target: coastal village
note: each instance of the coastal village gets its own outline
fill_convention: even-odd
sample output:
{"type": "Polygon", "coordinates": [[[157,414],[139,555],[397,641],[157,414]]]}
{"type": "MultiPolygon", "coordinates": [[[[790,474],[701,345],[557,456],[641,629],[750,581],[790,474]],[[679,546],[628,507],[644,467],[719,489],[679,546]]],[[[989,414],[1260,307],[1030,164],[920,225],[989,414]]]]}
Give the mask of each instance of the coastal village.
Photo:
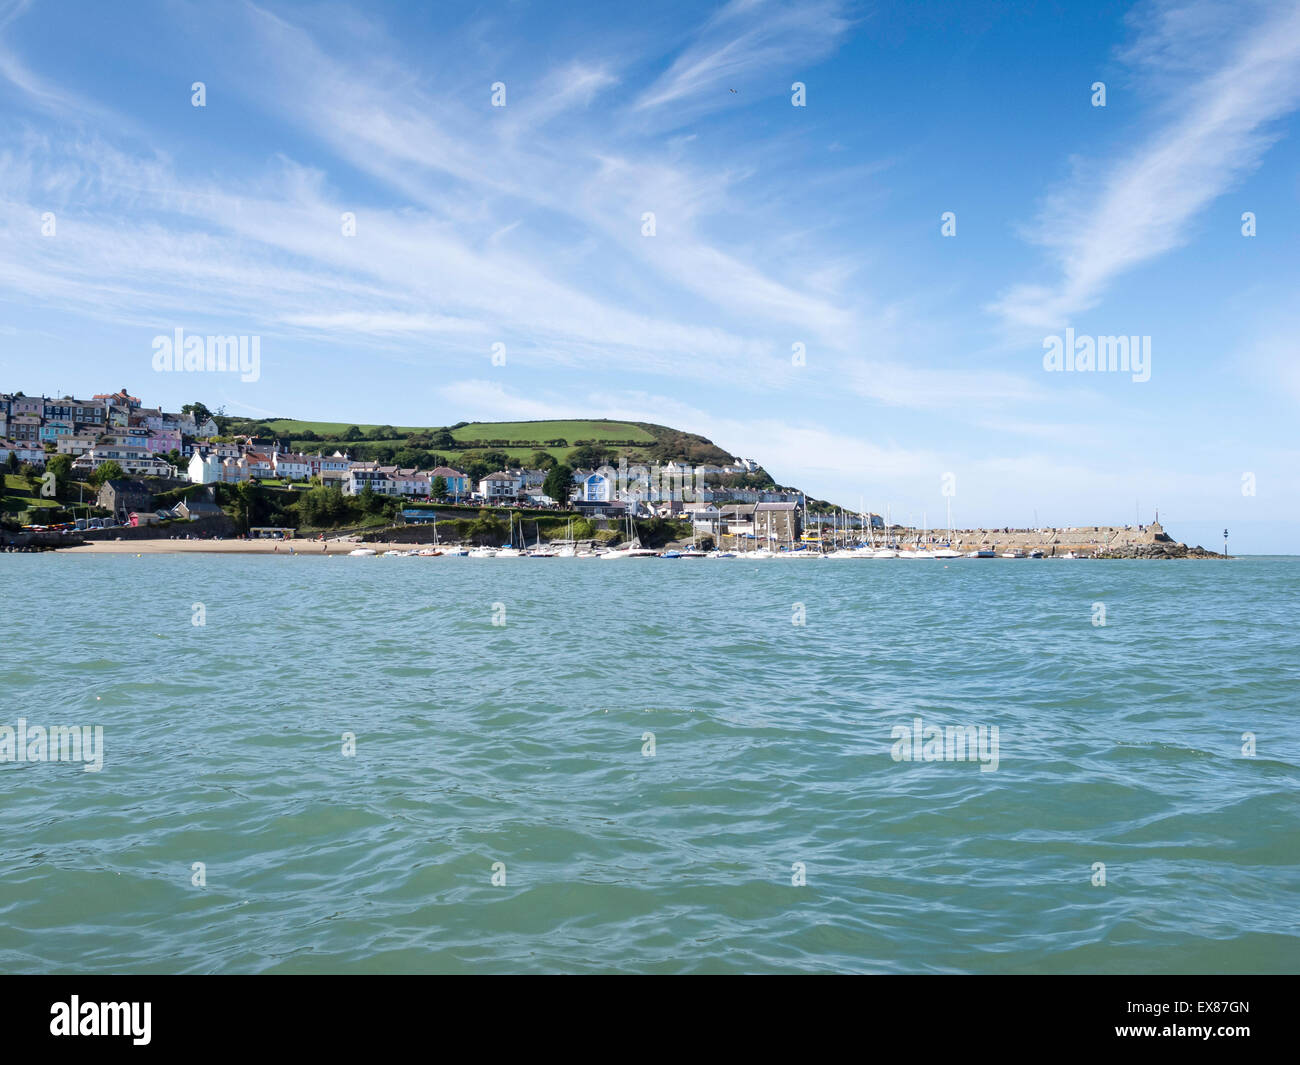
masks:
{"type": "Polygon", "coordinates": [[[20,513],[27,521],[13,522],[14,497],[6,497],[6,546],[53,534],[91,539],[158,537],[177,539],[291,538],[305,535],[357,544],[356,553],[371,552],[364,542],[388,539],[433,553],[605,556],[891,558],[1182,557],[1210,553],[1173,542],[1159,524],[1064,529],[967,529],[921,530],[893,524],[880,514],[811,506],[800,491],[773,485],[756,461],[737,457],[727,462],[680,461],[568,467],[540,447],[534,454],[547,464],[482,470],[482,453],[476,453],[476,469],[445,462],[423,468],[361,457],[345,446],[307,451],[278,436],[223,432],[222,417],[196,402],[174,413],[146,405],[123,388],[85,399],[0,393],[0,463],[10,487],[15,480],[32,486],[28,497],[64,520],[43,522],[36,505],[20,513]],[[285,506],[263,505],[264,521],[248,506],[231,515],[241,487],[273,490],[287,497],[322,490],[336,495],[334,511],[371,515],[384,529],[332,529],[318,517],[307,530],[285,518],[285,506]],[[75,502],[58,493],[59,483],[79,485],[75,502]],[[648,523],[659,543],[642,545],[648,523]],[[465,510],[481,514],[477,526],[464,520],[465,510]]]}

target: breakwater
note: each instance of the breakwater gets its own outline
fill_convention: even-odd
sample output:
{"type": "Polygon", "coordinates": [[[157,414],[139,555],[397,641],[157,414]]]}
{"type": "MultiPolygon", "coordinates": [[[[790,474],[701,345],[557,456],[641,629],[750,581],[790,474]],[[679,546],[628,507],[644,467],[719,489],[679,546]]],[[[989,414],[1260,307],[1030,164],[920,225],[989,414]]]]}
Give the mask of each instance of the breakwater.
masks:
{"type": "Polygon", "coordinates": [[[1078,555],[1106,558],[1139,558],[1224,557],[1199,546],[1191,547],[1172,538],[1158,522],[1139,526],[1084,526],[1036,529],[991,528],[953,529],[950,538],[947,530],[921,530],[899,526],[891,530],[890,539],[902,545],[920,542],[930,545],[950,542],[956,550],[994,550],[999,552],[1018,549],[1026,551],[1040,550],[1049,556],[1072,552],[1078,555]]]}

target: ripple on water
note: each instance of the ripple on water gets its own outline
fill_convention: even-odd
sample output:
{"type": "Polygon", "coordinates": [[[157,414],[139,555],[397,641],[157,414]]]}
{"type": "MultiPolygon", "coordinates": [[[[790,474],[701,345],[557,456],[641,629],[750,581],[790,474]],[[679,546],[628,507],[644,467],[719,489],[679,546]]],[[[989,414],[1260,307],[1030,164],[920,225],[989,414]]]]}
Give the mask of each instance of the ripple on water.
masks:
{"type": "Polygon", "coordinates": [[[0,561],[0,578],[41,587],[45,609],[24,615],[24,644],[0,648],[1,723],[102,724],[104,771],[54,764],[0,765],[0,965],[9,970],[166,972],[509,971],[1239,972],[1300,969],[1294,917],[1300,837],[1294,830],[1300,759],[1300,667],[1294,654],[1300,559],[1211,564],[836,565],[503,563],[438,560],[18,555],[0,561]],[[893,727],[929,724],[999,727],[998,770],[982,773],[977,762],[894,762],[893,727]],[[149,618],[138,638],[123,643],[120,618],[149,618]],[[87,588],[114,608],[86,613],[87,588]],[[1091,625],[1095,601],[1107,603],[1108,625],[1091,625]],[[204,628],[190,625],[194,601],[208,608],[204,628]],[[506,626],[492,625],[494,603],[506,604],[506,626]]]}

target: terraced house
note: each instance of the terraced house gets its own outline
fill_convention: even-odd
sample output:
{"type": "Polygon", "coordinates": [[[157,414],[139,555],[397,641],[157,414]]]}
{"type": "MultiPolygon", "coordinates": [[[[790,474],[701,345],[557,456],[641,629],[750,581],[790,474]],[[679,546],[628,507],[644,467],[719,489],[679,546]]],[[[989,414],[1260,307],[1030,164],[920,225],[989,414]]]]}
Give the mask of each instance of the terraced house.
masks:
{"type": "Polygon", "coordinates": [[[428,472],[431,480],[440,476],[446,481],[448,494],[453,497],[466,496],[470,494],[470,484],[468,474],[447,466],[439,466],[428,472]]]}
{"type": "Polygon", "coordinates": [[[283,480],[295,481],[308,480],[312,475],[312,465],[311,458],[305,455],[276,451],[272,457],[275,476],[283,480]]]}
{"type": "Polygon", "coordinates": [[[355,464],[348,472],[343,484],[343,492],[348,495],[360,495],[368,486],[373,493],[385,495],[396,494],[392,480],[386,472],[378,468],[365,468],[367,464],[355,464]]]}

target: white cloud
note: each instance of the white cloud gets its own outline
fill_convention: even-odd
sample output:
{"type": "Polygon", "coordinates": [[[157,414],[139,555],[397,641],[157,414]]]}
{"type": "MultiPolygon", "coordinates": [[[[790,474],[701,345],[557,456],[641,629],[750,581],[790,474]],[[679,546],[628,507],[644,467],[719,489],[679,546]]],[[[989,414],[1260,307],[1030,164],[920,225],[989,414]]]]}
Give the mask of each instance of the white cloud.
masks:
{"type": "Polygon", "coordinates": [[[1192,67],[1197,75],[1183,81],[1161,110],[1159,127],[1135,153],[1112,156],[1100,165],[1082,169],[1072,184],[1049,197],[1033,237],[1052,251],[1061,276],[1055,282],[1019,284],[1002,295],[991,308],[1013,326],[1052,329],[1095,304],[1115,277],[1187,241],[1195,215],[1257,165],[1273,141],[1272,124],[1300,104],[1300,6],[1287,2],[1241,32],[1242,8],[1201,4],[1192,9],[1196,17],[1173,17],[1162,10],[1149,39],[1141,39],[1127,52],[1131,59],[1167,77],[1192,67]],[[1213,34],[1222,61],[1210,71],[1200,71],[1203,44],[1213,34]]]}
{"type": "Polygon", "coordinates": [[[772,75],[776,70],[783,74],[828,55],[851,26],[838,2],[791,4],[762,0],[732,0],[702,26],[695,40],[680,52],[665,72],[638,97],[635,110],[652,114],[657,124],[675,126],[687,123],[703,113],[777,93],[788,92],[791,81],[772,75]]]}

